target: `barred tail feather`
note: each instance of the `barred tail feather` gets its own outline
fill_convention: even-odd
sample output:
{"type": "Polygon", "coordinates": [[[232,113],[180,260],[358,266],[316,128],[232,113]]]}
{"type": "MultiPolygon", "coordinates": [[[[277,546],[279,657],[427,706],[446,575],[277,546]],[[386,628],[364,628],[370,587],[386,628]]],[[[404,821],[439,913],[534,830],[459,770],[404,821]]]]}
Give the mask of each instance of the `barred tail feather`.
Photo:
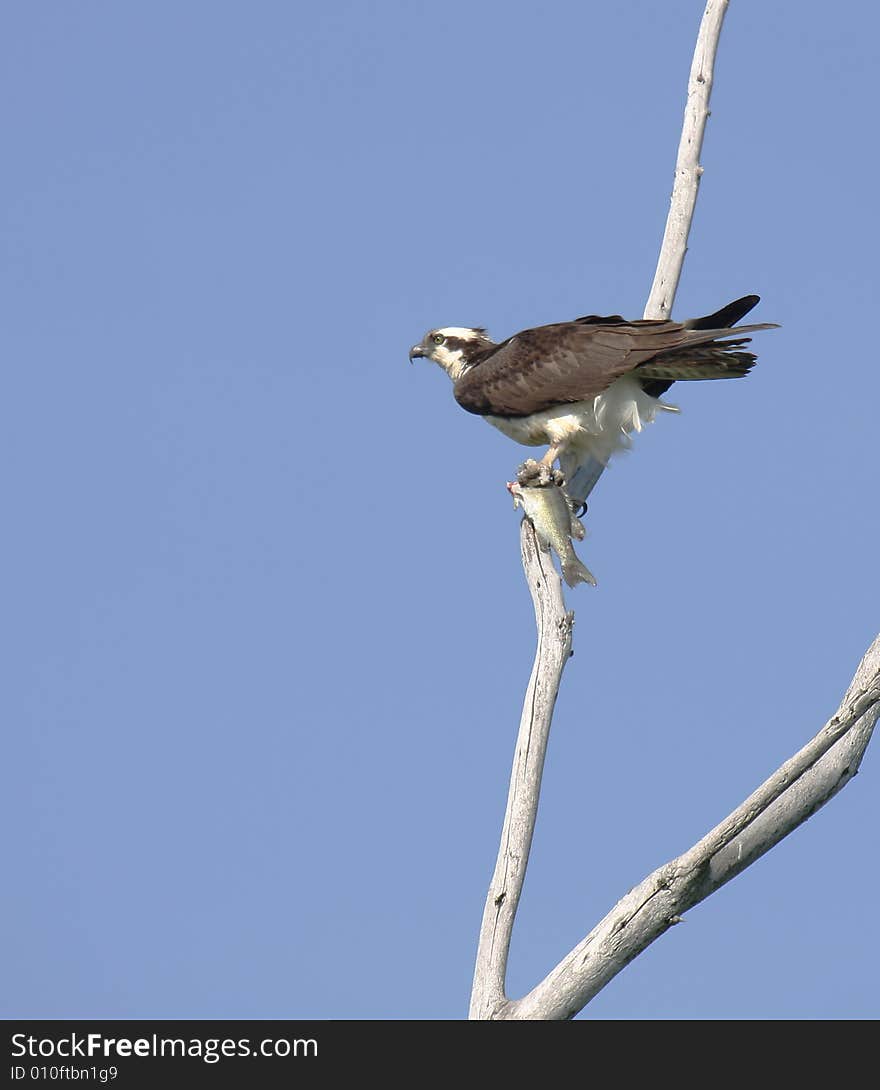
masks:
{"type": "Polygon", "coordinates": [[[744,340],[727,345],[702,345],[690,350],[684,349],[665,360],[661,354],[637,369],[636,373],[640,379],[679,381],[721,379],[745,376],[756,363],[757,357],[752,352],[739,350],[737,346],[748,342],[744,340]]]}

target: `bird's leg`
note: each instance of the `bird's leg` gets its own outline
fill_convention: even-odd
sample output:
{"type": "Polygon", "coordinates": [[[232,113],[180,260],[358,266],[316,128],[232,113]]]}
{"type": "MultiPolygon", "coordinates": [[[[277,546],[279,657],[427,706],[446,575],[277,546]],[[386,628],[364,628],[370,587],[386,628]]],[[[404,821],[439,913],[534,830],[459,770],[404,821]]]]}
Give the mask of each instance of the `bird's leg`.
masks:
{"type": "Polygon", "coordinates": [[[551,470],[553,463],[560,455],[562,448],[562,444],[558,443],[552,443],[539,462],[540,465],[545,467],[549,471],[551,470]]]}
{"type": "Polygon", "coordinates": [[[578,520],[588,511],[586,501],[579,505],[579,510],[575,511],[575,506],[566,487],[568,483],[561,470],[551,468],[553,463],[562,453],[566,445],[563,441],[559,443],[553,443],[537,465],[542,467],[541,472],[547,474],[547,479],[561,488],[569,505],[578,520]]]}

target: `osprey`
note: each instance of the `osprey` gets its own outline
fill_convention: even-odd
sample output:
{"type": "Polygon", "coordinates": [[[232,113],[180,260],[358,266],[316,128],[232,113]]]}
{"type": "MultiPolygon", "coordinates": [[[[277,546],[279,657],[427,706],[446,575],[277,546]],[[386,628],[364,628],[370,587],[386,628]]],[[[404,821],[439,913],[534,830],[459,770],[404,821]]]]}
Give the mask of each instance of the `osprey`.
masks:
{"type": "Polygon", "coordinates": [[[588,317],[524,330],[498,344],[489,339],[484,328],[447,327],[431,330],[409,353],[410,360],[426,357],[439,365],[451,377],[455,400],[469,412],[480,415],[506,435],[524,445],[549,447],[538,464],[548,470],[558,457],[570,497],[582,504],[613,452],[630,445],[630,434],[652,421],[658,411],[679,411],[660,399],[674,381],[719,379],[745,376],[756,362],[756,356],[742,347],[751,340],[742,334],[775,327],[768,323],[730,328],[756,305],[760,297],[750,294],[705,317],[678,323],[670,320],[626,320],[618,315],[588,317]]]}

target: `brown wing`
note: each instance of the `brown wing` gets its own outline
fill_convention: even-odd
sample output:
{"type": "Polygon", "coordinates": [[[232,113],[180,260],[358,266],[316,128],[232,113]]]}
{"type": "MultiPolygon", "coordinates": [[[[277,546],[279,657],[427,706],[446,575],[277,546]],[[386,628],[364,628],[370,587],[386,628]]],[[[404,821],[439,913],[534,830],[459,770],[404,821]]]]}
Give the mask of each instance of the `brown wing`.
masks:
{"type": "Polygon", "coordinates": [[[590,399],[603,391],[617,379],[658,354],[716,336],[718,332],[693,332],[680,323],[668,321],[621,322],[614,316],[609,324],[595,323],[590,320],[549,325],[523,331],[500,345],[464,374],[455,384],[454,397],[467,411],[481,415],[526,416],[556,405],[590,399]]]}

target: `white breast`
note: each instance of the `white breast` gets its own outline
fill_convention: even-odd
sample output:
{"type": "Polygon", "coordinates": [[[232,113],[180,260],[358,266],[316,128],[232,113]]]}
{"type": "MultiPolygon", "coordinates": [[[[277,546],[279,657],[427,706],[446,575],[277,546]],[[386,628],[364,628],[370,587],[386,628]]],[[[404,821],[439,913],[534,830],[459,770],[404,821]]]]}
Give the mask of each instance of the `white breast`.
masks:
{"type": "Polygon", "coordinates": [[[607,390],[590,400],[565,405],[539,412],[527,417],[511,418],[487,416],[486,420],[512,439],[526,446],[540,446],[563,441],[569,446],[574,446],[605,464],[612,454],[631,445],[630,434],[641,430],[644,425],[652,422],[658,411],[678,412],[677,408],[647,394],[635,379],[625,375],[613,383],[607,390]]]}

